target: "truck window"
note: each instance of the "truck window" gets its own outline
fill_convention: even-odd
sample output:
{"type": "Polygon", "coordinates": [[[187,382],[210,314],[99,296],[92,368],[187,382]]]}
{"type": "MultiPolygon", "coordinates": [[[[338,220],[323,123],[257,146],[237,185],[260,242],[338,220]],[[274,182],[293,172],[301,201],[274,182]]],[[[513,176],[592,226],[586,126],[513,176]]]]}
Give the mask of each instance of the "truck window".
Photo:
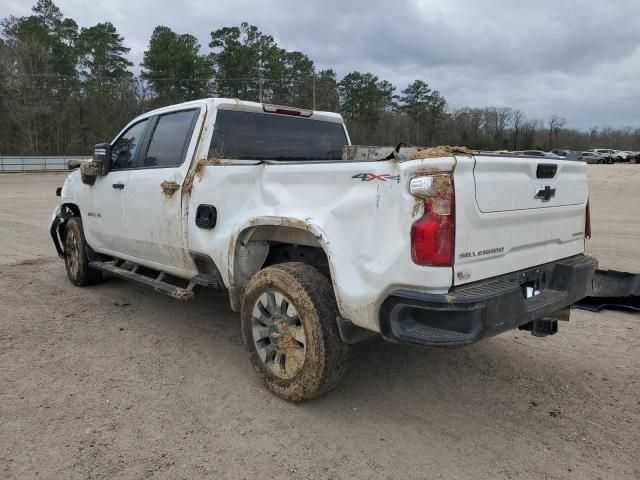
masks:
{"type": "Polygon", "coordinates": [[[131,169],[141,142],[141,140],[149,123],[149,119],[145,119],[126,130],[114,143],[111,150],[112,166],[112,170],[131,169]]]}
{"type": "Polygon", "coordinates": [[[342,124],[295,117],[239,111],[218,110],[212,140],[209,151],[209,156],[214,157],[247,160],[340,160],[342,156],[342,147],[348,143],[342,124]]]}
{"type": "Polygon", "coordinates": [[[141,168],[158,167],[173,167],[181,165],[183,163],[188,146],[190,142],[198,111],[196,110],[188,110],[160,115],[151,137],[148,150],[143,162],[140,166],[141,168]]]}

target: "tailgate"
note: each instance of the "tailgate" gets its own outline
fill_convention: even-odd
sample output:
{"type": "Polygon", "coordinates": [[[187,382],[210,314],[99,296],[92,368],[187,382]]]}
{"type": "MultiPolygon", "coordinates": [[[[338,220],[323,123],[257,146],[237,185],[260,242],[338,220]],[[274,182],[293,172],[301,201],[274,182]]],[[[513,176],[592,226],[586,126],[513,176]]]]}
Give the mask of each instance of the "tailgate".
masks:
{"type": "Polygon", "coordinates": [[[585,163],[542,158],[518,157],[500,157],[477,155],[473,157],[458,157],[454,180],[456,195],[456,230],[454,276],[454,285],[468,283],[532,267],[576,255],[584,252],[585,213],[588,193],[585,163]]]}
{"type": "Polygon", "coordinates": [[[474,176],[476,201],[481,212],[502,212],[506,211],[548,208],[571,205],[580,205],[584,203],[587,195],[586,166],[583,162],[552,160],[542,158],[477,156],[473,174],[474,176]]]}

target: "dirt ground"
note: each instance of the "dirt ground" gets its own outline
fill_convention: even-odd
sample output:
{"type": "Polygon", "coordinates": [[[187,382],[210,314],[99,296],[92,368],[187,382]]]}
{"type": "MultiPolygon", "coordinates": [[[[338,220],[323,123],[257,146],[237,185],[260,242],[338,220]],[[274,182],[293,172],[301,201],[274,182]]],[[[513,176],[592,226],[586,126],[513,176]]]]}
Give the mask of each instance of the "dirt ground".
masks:
{"type": "MultiPolygon", "coordinates": [[[[570,323],[560,325],[560,334],[540,340],[524,332],[511,332],[463,349],[434,349],[402,347],[375,339],[353,347],[350,371],[337,391],[310,403],[293,406],[271,395],[261,386],[242,348],[238,315],[230,311],[225,293],[201,294],[191,303],[182,303],[116,279],[84,290],[71,285],[48,237],[48,218],[57,201],[53,190],[63,182],[63,175],[0,175],[0,478],[97,479],[181,478],[250,479],[428,478],[459,479],[640,479],[640,315],[617,311],[598,313],[574,311],[570,323]]],[[[633,165],[589,166],[594,239],[587,246],[604,267],[640,272],[640,166],[633,165]]]]}

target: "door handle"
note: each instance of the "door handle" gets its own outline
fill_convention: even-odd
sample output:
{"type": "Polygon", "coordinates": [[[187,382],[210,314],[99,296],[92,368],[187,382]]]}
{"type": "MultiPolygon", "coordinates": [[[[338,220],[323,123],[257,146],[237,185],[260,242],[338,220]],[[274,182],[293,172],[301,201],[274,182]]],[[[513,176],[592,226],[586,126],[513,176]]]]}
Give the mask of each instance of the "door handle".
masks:
{"type": "Polygon", "coordinates": [[[115,183],[111,186],[115,189],[124,189],[125,185],[122,183],[115,183]]]}

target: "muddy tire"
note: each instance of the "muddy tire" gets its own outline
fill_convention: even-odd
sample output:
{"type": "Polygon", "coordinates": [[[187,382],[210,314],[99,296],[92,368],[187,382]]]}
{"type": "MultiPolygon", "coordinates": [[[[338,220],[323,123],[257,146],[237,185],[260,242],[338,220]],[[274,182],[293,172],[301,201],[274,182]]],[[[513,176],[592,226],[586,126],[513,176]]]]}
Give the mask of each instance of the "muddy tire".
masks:
{"type": "Polygon", "coordinates": [[[243,339],[253,366],[267,388],[276,395],[289,401],[300,401],[312,399],[336,387],[344,375],[347,366],[348,346],[341,340],[336,322],[338,311],[334,294],[329,280],[313,267],[303,263],[291,262],[268,267],[255,274],[248,284],[242,303],[241,316],[243,339]]]}
{"type": "Polygon", "coordinates": [[[102,272],[90,268],[87,253],[88,247],[83,232],[81,221],[79,218],[75,217],[68,220],[65,226],[64,243],[63,241],[65,256],[65,266],[68,277],[73,284],[77,286],[85,286],[97,284],[102,280],[102,272]]]}

